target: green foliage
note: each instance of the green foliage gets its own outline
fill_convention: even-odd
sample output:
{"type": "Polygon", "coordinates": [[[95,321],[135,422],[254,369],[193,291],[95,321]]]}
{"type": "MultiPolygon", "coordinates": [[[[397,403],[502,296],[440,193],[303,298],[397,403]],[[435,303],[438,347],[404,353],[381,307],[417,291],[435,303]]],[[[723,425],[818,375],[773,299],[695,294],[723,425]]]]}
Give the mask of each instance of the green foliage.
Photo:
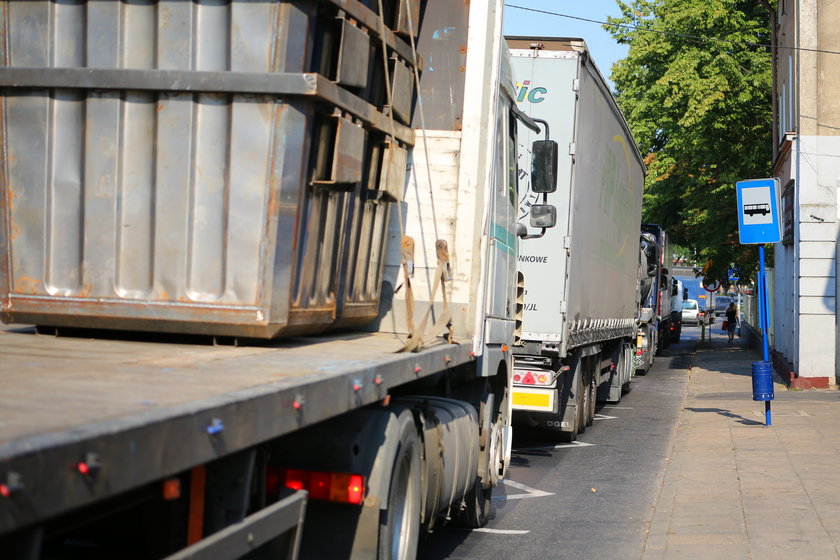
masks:
{"type": "Polygon", "coordinates": [[[709,273],[722,278],[733,263],[749,274],[756,268],[756,248],[738,244],[735,184],[738,180],[771,176],[772,167],[771,56],[768,48],[702,40],[688,36],[767,45],[770,41],[769,13],[755,0],[635,0],[628,4],[618,1],[624,17],[610,19],[610,23],[638,26],[634,29],[605,25],[619,42],[630,45],[628,56],[614,64],[611,77],[616,87],[616,96],[648,164],[644,201],[644,221],[661,224],[668,231],[674,243],[694,254],[699,262],[713,261],[709,273]]]}

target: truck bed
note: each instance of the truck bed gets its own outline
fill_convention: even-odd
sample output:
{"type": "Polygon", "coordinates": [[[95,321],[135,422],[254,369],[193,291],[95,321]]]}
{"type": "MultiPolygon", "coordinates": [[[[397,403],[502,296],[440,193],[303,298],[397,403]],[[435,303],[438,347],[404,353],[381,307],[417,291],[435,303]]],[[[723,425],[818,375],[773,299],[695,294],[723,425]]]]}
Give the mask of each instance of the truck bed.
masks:
{"type": "Polygon", "coordinates": [[[287,339],[256,346],[214,346],[197,340],[176,342],[36,334],[34,327],[14,326],[0,327],[0,484],[12,472],[22,475],[22,488],[0,503],[0,534],[108,497],[384,398],[390,388],[470,360],[471,344],[437,344],[417,353],[398,353],[404,342],[392,334],[355,332],[336,335],[287,339]],[[101,465],[94,476],[84,477],[71,468],[92,453],[97,455],[101,465]],[[27,476],[38,481],[39,487],[27,486],[27,476]]]}

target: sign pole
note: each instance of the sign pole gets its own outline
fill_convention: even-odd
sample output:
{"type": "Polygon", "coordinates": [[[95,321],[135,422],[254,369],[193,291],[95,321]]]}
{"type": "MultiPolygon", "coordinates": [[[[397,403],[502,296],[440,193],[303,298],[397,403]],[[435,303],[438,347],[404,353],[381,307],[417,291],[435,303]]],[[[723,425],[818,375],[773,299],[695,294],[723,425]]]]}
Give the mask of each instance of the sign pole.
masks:
{"type": "MultiPolygon", "coordinates": [[[[769,364],[769,300],[767,290],[765,260],[765,250],[763,245],[759,245],[758,249],[759,255],[758,295],[759,305],[759,323],[762,330],[762,340],[763,360],[765,364],[769,364]]],[[[765,422],[766,426],[772,426],[771,415],[771,400],[765,400],[765,422]]],[[[772,367],[770,370],[772,376],[772,367]]]]}
{"type": "Polygon", "coordinates": [[[759,307],[759,326],[762,332],[763,361],[752,363],[753,401],[765,401],[766,426],[771,426],[771,402],[774,398],[772,363],[769,360],[769,298],[767,287],[764,243],[778,243],[782,237],[780,214],[780,186],[778,178],[739,181],[736,185],[736,192],[738,208],[739,239],[742,244],[758,244],[759,260],[759,268],[757,282],[757,296],[759,307]]]}

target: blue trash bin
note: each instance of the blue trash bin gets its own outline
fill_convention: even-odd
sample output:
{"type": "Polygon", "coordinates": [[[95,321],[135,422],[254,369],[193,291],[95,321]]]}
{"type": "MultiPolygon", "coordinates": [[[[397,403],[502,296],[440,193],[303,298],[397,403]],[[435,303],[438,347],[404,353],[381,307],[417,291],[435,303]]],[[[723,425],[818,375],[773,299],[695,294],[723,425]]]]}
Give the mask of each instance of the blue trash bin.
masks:
{"type": "Polygon", "coordinates": [[[774,399],[773,372],[771,361],[759,361],[757,362],[752,362],[752,375],[753,397],[753,401],[770,401],[774,399]]]}

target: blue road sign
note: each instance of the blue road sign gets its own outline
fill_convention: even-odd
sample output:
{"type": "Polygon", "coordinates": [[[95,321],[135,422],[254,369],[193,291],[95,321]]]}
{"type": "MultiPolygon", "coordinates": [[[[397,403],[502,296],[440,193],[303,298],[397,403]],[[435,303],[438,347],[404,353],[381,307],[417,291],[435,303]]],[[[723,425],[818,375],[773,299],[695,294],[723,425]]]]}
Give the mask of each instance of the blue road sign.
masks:
{"type": "Polygon", "coordinates": [[[740,244],[753,244],[776,243],[782,240],[782,232],[780,214],[780,187],[778,178],[743,180],[736,183],[740,244]]]}
{"type": "MultiPolygon", "coordinates": [[[[765,264],[765,252],[763,244],[781,242],[782,232],[780,214],[780,186],[778,178],[739,181],[736,185],[740,244],[758,244],[759,261],[758,290],[760,327],[765,334],[769,328],[769,301],[767,291],[765,264]]],[[[769,361],[769,351],[768,336],[762,336],[763,362],[753,362],[753,378],[754,400],[765,400],[766,425],[771,426],[771,412],[770,401],[773,397],[772,388],[772,367],[769,361]],[[767,388],[769,377],[769,391],[767,388]]]]}

